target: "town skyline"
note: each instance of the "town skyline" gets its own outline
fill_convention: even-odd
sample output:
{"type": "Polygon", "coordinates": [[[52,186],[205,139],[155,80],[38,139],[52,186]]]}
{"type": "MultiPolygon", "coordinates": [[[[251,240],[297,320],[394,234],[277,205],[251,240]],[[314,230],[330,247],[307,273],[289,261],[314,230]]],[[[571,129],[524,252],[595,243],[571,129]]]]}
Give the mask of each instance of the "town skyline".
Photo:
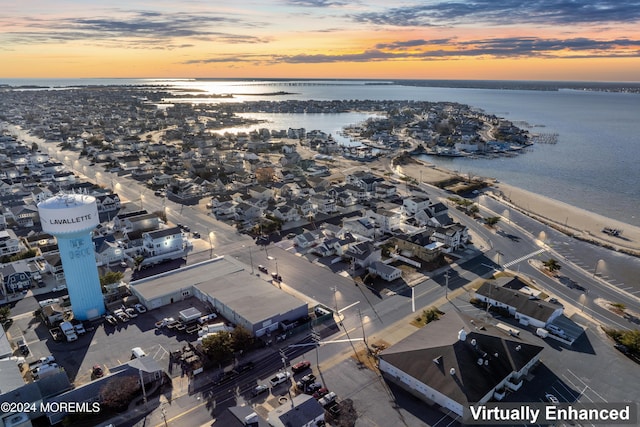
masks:
{"type": "Polygon", "coordinates": [[[633,1],[577,1],[566,4],[552,1],[467,2],[429,1],[395,3],[392,7],[379,0],[365,3],[336,0],[240,1],[230,5],[214,5],[199,1],[181,2],[81,2],[65,0],[52,5],[39,1],[6,5],[0,23],[0,56],[4,65],[0,78],[317,78],[608,81],[614,82],[636,81],[640,62],[639,5],[633,1]]]}

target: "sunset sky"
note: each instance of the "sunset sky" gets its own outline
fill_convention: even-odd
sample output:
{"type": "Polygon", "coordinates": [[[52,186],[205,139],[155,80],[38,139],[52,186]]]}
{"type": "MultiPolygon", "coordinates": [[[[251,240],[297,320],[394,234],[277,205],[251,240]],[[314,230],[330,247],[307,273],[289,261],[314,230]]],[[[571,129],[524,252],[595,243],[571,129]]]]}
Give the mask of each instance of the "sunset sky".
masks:
{"type": "Polygon", "coordinates": [[[156,0],[101,1],[81,0],[25,0],[4,3],[0,17],[0,78],[143,77],[282,78],[475,79],[621,81],[640,81],[640,1],[612,0],[413,0],[406,1],[294,0],[178,1],[156,0]]]}

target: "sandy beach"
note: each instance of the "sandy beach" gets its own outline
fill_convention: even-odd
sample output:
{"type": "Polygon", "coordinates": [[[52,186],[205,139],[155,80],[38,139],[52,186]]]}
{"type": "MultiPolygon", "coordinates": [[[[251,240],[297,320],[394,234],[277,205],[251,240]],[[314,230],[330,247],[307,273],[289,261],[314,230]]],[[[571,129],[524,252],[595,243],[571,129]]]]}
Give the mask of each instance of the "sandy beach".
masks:
{"type": "MultiPolygon", "coordinates": [[[[556,228],[585,240],[589,240],[640,256],[640,228],[579,208],[570,205],[561,201],[553,199],[503,183],[494,183],[484,193],[488,195],[509,203],[512,207],[556,228]],[[619,237],[610,236],[602,232],[604,226],[622,230],[623,234],[619,237]]],[[[409,176],[417,180],[421,179],[425,183],[433,184],[456,175],[453,171],[435,167],[424,162],[417,162],[402,166],[397,169],[399,173],[409,176]]]]}

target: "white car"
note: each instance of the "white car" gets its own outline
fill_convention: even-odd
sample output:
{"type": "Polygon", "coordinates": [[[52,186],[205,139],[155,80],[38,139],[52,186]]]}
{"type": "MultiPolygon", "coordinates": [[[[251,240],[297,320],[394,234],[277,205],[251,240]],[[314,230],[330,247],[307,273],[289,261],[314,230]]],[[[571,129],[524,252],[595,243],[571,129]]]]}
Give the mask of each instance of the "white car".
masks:
{"type": "Polygon", "coordinates": [[[82,324],[77,324],[73,326],[75,330],[78,335],[83,335],[87,332],[82,324]]]}
{"type": "Polygon", "coordinates": [[[274,377],[269,380],[272,387],[274,387],[285,382],[291,377],[291,373],[287,371],[283,372],[281,372],[277,373],[274,377]]]}
{"type": "Polygon", "coordinates": [[[56,292],[57,291],[67,290],[67,286],[63,284],[61,285],[59,285],[53,288],[52,287],[52,291],[56,292]]]}
{"type": "Polygon", "coordinates": [[[134,318],[138,316],[138,315],[135,309],[130,307],[125,309],[125,312],[129,317],[134,318]]]}
{"type": "Polygon", "coordinates": [[[139,303],[138,303],[134,305],[134,307],[137,312],[141,314],[146,312],[147,310],[145,306],[139,303]]]}

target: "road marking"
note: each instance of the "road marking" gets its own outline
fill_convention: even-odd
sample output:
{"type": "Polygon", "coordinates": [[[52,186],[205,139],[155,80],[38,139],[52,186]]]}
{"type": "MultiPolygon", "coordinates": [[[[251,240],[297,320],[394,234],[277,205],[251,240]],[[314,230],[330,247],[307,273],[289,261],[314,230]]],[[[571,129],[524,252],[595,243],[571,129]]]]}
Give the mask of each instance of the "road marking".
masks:
{"type": "Polygon", "coordinates": [[[502,268],[507,268],[513,265],[528,259],[534,256],[542,253],[546,251],[546,249],[540,249],[538,250],[533,252],[529,254],[523,256],[507,263],[502,265],[502,268]]]}

